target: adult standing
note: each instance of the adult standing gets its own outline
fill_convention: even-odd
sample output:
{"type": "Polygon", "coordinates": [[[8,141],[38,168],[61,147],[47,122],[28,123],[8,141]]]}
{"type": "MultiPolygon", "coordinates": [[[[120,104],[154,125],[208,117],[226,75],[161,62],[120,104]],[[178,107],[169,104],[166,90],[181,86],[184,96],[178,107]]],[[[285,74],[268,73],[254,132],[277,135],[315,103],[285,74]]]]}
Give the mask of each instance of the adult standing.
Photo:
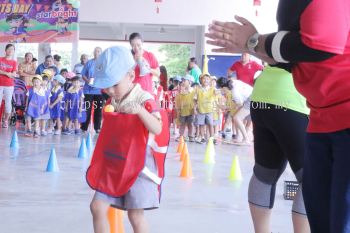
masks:
{"type": "Polygon", "coordinates": [[[144,90],[152,94],[152,76],[159,77],[160,73],[159,65],[157,60],[153,53],[147,51],[143,49],[143,41],[142,37],[139,33],[135,32],[130,35],[129,40],[130,44],[132,48],[132,53],[137,64],[135,68],[135,76],[134,83],[139,83],[144,90]]]}
{"type": "Polygon", "coordinates": [[[256,77],[261,73],[257,71],[259,71],[263,70],[263,66],[254,61],[250,61],[250,55],[247,53],[243,53],[241,57],[241,60],[236,62],[228,69],[227,73],[228,77],[232,77],[233,74],[236,73],[236,77],[237,79],[242,81],[251,86],[255,85],[254,84],[255,77],[256,77]]]}
{"type": "Polygon", "coordinates": [[[246,19],[236,16],[237,22],[222,22],[214,21],[206,35],[213,40],[207,43],[222,47],[214,51],[235,53],[240,52],[248,52],[270,63],[286,69],[292,72],[295,85],[298,91],[305,96],[311,111],[307,131],[305,160],[303,178],[303,195],[312,233],[348,233],[350,229],[350,151],[350,100],[349,96],[350,84],[349,74],[350,70],[350,22],[350,2],[346,0],[338,0],[328,1],[324,0],[314,1],[300,0],[296,1],[280,1],[277,14],[279,32],[264,35],[260,35],[252,24],[246,19]]]}
{"type": "Polygon", "coordinates": [[[168,78],[167,71],[165,66],[160,66],[160,74],[159,78],[160,84],[163,88],[164,91],[167,91],[168,89],[168,78]]]}
{"type": "Polygon", "coordinates": [[[53,57],[54,61],[54,65],[57,67],[58,71],[59,73],[60,71],[63,67],[62,63],[61,62],[61,56],[57,54],[56,53],[53,57]]]}
{"type": "Polygon", "coordinates": [[[293,79],[291,74],[279,68],[267,66],[256,81],[251,98],[252,103],[250,110],[254,126],[253,130],[254,138],[254,152],[255,159],[254,172],[251,178],[248,191],[248,199],[255,230],[255,232],[271,232],[270,227],[270,220],[272,209],[274,205],[276,185],[288,162],[299,184],[299,188],[293,201],[292,212],[293,227],[295,233],[308,233],[310,230],[306,215],[304,203],[302,195],[302,179],[304,162],[306,129],[308,122],[308,118],[309,110],[306,105],[306,100],[297,91],[293,83],[293,79]]]}
{"type": "Polygon", "coordinates": [[[188,71],[190,75],[194,77],[194,83],[195,83],[199,84],[200,82],[200,77],[202,74],[201,70],[200,69],[197,64],[197,61],[195,57],[194,57],[190,58],[190,59],[188,63],[188,71]]]}
{"type": "Polygon", "coordinates": [[[34,62],[33,64],[33,54],[29,52],[25,53],[24,62],[20,63],[18,66],[18,74],[20,78],[24,81],[26,86],[32,86],[32,82],[31,80],[32,78],[35,74],[36,66],[34,62]]]}
{"type": "Polygon", "coordinates": [[[1,105],[3,98],[5,102],[5,109],[2,123],[2,127],[4,128],[8,128],[8,122],[11,112],[12,108],[12,104],[11,102],[14,89],[14,79],[16,76],[17,64],[15,60],[13,60],[13,56],[15,51],[15,46],[12,44],[7,44],[5,48],[5,57],[1,57],[0,60],[0,105],[1,105]]]}
{"type": "Polygon", "coordinates": [[[54,64],[54,60],[52,56],[53,55],[48,55],[45,57],[45,61],[38,66],[35,73],[41,75],[42,73],[45,69],[49,69],[49,68],[53,70],[55,74],[54,75],[60,74],[59,73],[58,69],[54,64]]]}
{"type": "Polygon", "coordinates": [[[81,129],[86,132],[90,124],[91,116],[91,110],[94,106],[94,128],[97,134],[99,132],[101,127],[102,113],[102,109],[104,101],[101,91],[101,89],[93,87],[93,83],[95,72],[95,62],[102,52],[102,50],[99,46],[94,49],[94,58],[89,60],[84,67],[81,73],[82,78],[85,82],[83,89],[85,98],[85,103],[87,118],[86,116],[86,120],[83,124],[82,122],[81,129]]]}
{"type": "Polygon", "coordinates": [[[84,81],[81,74],[84,67],[88,60],[88,55],[86,54],[82,54],[80,58],[80,63],[76,64],[73,69],[73,71],[76,75],[80,77],[81,86],[82,84],[83,86],[85,82],[84,81]]]}
{"type": "Polygon", "coordinates": [[[76,75],[81,77],[82,71],[85,65],[88,61],[88,55],[86,54],[82,54],[80,58],[80,63],[76,64],[73,69],[73,71],[76,75]]]}

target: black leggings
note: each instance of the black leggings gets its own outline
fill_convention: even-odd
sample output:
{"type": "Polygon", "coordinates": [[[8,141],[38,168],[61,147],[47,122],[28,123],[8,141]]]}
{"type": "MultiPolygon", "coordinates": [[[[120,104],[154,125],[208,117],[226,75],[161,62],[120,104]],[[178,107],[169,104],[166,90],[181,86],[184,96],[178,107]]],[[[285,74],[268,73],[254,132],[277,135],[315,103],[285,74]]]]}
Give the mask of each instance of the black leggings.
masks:
{"type": "Polygon", "coordinates": [[[251,102],[251,116],[254,127],[253,129],[254,137],[255,162],[260,165],[266,168],[279,170],[279,175],[281,175],[285,169],[288,161],[294,173],[298,172],[303,166],[305,150],[305,146],[306,128],[308,123],[308,119],[307,115],[288,109],[279,106],[257,102],[251,102]]]}
{"type": "Polygon", "coordinates": [[[102,110],[104,103],[104,99],[102,95],[95,95],[85,94],[85,98],[86,114],[87,114],[86,121],[81,125],[81,129],[85,131],[88,129],[90,123],[91,115],[91,111],[93,105],[94,107],[94,129],[96,130],[100,130],[101,126],[102,116],[102,110]]]}

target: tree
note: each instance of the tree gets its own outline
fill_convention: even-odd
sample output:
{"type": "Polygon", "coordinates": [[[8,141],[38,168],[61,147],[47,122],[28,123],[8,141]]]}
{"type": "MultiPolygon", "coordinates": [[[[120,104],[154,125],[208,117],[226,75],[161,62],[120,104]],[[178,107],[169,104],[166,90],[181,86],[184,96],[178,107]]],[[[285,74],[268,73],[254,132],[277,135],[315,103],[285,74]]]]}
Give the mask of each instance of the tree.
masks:
{"type": "Polygon", "coordinates": [[[190,55],[190,49],[191,49],[190,45],[174,44],[166,44],[159,47],[159,51],[165,54],[166,59],[164,60],[162,64],[166,67],[167,71],[169,77],[172,77],[176,75],[184,75],[188,64],[188,62],[190,55]]]}

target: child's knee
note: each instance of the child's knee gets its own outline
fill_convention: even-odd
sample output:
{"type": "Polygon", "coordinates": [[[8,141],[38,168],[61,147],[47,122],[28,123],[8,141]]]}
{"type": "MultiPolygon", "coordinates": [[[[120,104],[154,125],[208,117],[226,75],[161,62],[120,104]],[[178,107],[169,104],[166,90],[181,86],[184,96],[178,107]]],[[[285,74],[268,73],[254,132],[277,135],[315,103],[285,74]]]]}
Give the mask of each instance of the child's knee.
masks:
{"type": "Polygon", "coordinates": [[[90,204],[90,210],[93,216],[101,216],[106,215],[107,217],[107,213],[109,205],[108,204],[103,202],[104,201],[96,200],[94,198],[90,204]]]}
{"type": "Polygon", "coordinates": [[[140,223],[140,221],[141,223],[144,217],[144,213],[143,209],[134,209],[132,210],[128,210],[128,217],[130,221],[130,222],[132,225],[136,225],[140,223]]]}

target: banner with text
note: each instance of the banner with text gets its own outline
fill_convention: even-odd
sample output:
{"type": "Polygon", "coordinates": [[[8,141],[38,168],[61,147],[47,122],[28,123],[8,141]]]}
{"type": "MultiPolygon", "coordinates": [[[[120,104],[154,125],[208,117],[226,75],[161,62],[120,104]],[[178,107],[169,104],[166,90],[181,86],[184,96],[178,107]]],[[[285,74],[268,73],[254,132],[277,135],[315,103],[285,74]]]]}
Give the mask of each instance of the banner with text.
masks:
{"type": "Polygon", "coordinates": [[[0,43],[48,43],[73,42],[78,40],[79,33],[78,16],[78,12],[79,5],[77,1],[50,0],[22,0],[16,1],[0,0],[0,43]]]}

